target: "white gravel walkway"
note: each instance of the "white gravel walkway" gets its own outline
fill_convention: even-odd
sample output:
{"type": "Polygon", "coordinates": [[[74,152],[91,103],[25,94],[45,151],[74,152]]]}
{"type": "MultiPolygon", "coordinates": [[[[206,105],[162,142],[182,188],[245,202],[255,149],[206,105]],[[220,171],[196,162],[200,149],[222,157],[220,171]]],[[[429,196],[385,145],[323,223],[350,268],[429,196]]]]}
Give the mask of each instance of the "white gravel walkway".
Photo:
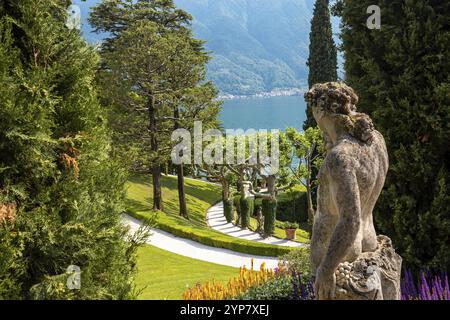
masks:
{"type": "Polygon", "coordinates": [[[289,240],[281,239],[273,237],[264,238],[259,234],[255,232],[248,230],[244,230],[238,227],[231,223],[227,223],[224,213],[223,203],[221,202],[211,207],[207,212],[207,216],[206,218],[209,226],[213,229],[222,233],[235,237],[246,240],[254,241],[262,243],[283,246],[295,247],[299,248],[308,246],[306,244],[289,240]]]}
{"type": "MultiPolygon", "coordinates": [[[[152,245],[161,249],[177,254],[195,259],[238,268],[242,266],[250,268],[252,257],[254,260],[254,269],[259,269],[261,264],[265,262],[267,267],[272,269],[278,266],[278,259],[274,257],[254,256],[247,254],[240,253],[225,249],[212,247],[207,246],[188,239],[177,237],[171,234],[158,229],[151,229],[151,236],[147,242],[152,245]]],[[[128,215],[123,214],[123,224],[130,226],[130,232],[134,233],[142,226],[142,222],[128,215]]]]}

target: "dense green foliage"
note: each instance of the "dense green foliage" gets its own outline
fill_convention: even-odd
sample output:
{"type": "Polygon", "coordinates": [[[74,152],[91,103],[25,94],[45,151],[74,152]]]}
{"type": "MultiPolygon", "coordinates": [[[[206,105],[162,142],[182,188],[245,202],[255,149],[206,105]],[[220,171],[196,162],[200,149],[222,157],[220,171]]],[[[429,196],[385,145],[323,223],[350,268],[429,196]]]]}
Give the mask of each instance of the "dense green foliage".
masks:
{"type": "Polygon", "coordinates": [[[293,273],[300,274],[307,280],[311,275],[311,269],[309,258],[309,251],[304,249],[296,249],[298,250],[293,250],[289,253],[279,258],[281,262],[282,261],[284,265],[287,269],[289,273],[293,273]]]}
{"type": "Polygon", "coordinates": [[[295,155],[300,162],[298,166],[292,168],[292,175],[295,182],[303,185],[306,189],[306,198],[308,221],[312,224],[313,219],[314,219],[317,194],[318,181],[316,177],[324,160],[325,150],[325,145],[322,131],[317,127],[309,127],[304,132],[300,132],[293,128],[287,128],[286,134],[289,139],[294,145],[295,155]]]}
{"type": "Polygon", "coordinates": [[[280,258],[280,260],[284,266],[284,270],[283,273],[279,273],[275,278],[266,282],[259,286],[252,287],[237,299],[240,300],[296,300],[302,297],[299,287],[307,288],[310,277],[310,273],[309,254],[307,250],[302,249],[298,250],[293,250],[286,255],[280,258]]]}
{"type": "Polygon", "coordinates": [[[375,218],[377,230],[390,236],[406,264],[418,267],[436,267],[449,270],[450,265],[450,192],[450,170],[449,166],[450,150],[448,141],[450,134],[450,103],[449,99],[450,39],[449,26],[450,2],[429,0],[406,1],[395,0],[381,2],[381,30],[370,30],[366,25],[365,9],[375,2],[367,0],[345,0],[337,7],[343,23],[342,37],[346,61],[345,66],[348,84],[354,88],[360,97],[358,109],[371,115],[376,128],[385,136],[390,158],[390,168],[385,187],[376,207],[375,218]]]}
{"type": "MultiPolygon", "coordinates": [[[[306,213],[306,209],[303,211],[294,211],[293,206],[295,202],[293,200],[289,200],[285,197],[285,193],[280,193],[277,198],[277,203],[276,216],[275,227],[273,236],[280,239],[285,239],[286,234],[283,228],[284,224],[284,221],[289,221],[296,222],[298,217],[302,216],[306,217],[302,221],[298,221],[299,225],[301,222],[301,228],[297,229],[296,234],[296,238],[294,241],[305,243],[309,243],[310,236],[308,231],[305,229],[309,229],[306,222],[307,220],[306,213]],[[283,208],[287,208],[288,214],[284,214],[283,208]],[[280,204],[283,204],[283,206],[280,210],[280,204]],[[281,203],[279,199],[282,199],[281,203]]],[[[255,202],[254,217],[251,218],[251,222],[250,229],[257,232],[258,223],[255,217],[257,213],[257,207],[262,207],[262,199],[256,199],[255,202]]]]}
{"type": "Polygon", "coordinates": [[[277,220],[282,221],[287,221],[300,223],[307,222],[308,218],[307,209],[307,197],[306,192],[296,190],[280,194],[277,199],[277,220]]]}
{"type": "Polygon", "coordinates": [[[293,287],[292,278],[289,276],[278,276],[266,282],[259,286],[255,286],[250,288],[249,290],[239,297],[238,296],[237,300],[291,300],[293,295],[293,287]]]}
{"type": "Polygon", "coordinates": [[[233,197],[233,205],[237,212],[238,211],[240,214],[240,199],[241,199],[240,195],[237,195],[233,197]]]}
{"type": "Polygon", "coordinates": [[[266,236],[270,236],[274,234],[275,230],[275,224],[277,208],[277,201],[275,200],[263,199],[262,202],[262,211],[264,218],[264,235],[266,236]]]}
{"type": "Polygon", "coordinates": [[[240,226],[243,228],[248,228],[250,224],[250,218],[253,212],[254,204],[254,199],[250,198],[241,198],[240,201],[240,212],[241,214],[240,219],[241,217],[240,226]]]}
{"type": "MultiPolygon", "coordinates": [[[[166,165],[170,158],[172,149],[179,141],[171,141],[171,133],[178,128],[191,129],[195,121],[202,121],[204,127],[216,127],[221,102],[216,101],[217,92],[211,82],[205,82],[206,67],[209,57],[203,46],[203,42],[194,38],[190,26],[192,18],[189,14],[177,8],[172,0],[158,1],[144,1],[119,0],[115,1],[104,1],[93,9],[90,20],[97,31],[108,32],[108,36],[100,47],[103,65],[99,76],[103,101],[112,106],[110,120],[114,133],[114,141],[122,158],[127,159],[133,170],[151,170],[153,182],[153,209],[162,210],[161,176],[162,166],[166,165]]],[[[180,204],[180,214],[188,219],[183,186],[184,166],[178,165],[180,204]]]]}
{"type": "Polygon", "coordinates": [[[227,199],[229,200],[224,200],[224,214],[228,223],[229,223],[233,222],[234,218],[234,214],[233,201],[232,199],[227,199]]]}
{"type": "MultiPolygon", "coordinates": [[[[303,186],[299,186],[288,190],[278,193],[277,198],[277,202],[276,219],[283,222],[286,221],[301,223],[303,222],[307,222],[308,218],[307,213],[307,199],[305,190],[303,186]]],[[[255,216],[257,211],[256,211],[258,207],[262,207],[262,200],[264,200],[260,198],[255,199],[254,211],[253,216],[255,216]]]]}
{"type": "Polygon", "coordinates": [[[4,0],[0,5],[0,211],[9,206],[15,216],[8,220],[0,219],[0,299],[126,299],[134,297],[132,279],[135,263],[136,242],[125,242],[126,230],[120,222],[123,206],[125,173],[110,156],[110,135],[106,126],[106,116],[98,102],[93,81],[99,57],[82,39],[78,30],[69,30],[65,24],[68,1],[34,0],[4,0]],[[65,271],[72,265],[79,266],[81,273],[81,288],[72,290],[65,284],[71,274],[65,271]]]}
{"type": "MultiPolygon", "coordinates": [[[[337,49],[334,42],[331,22],[330,17],[329,0],[316,0],[311,25],[309,51],[309,56],[307,64],[309,68],[308,80],[308,84],[310,88],[315,84],[319,83],[335,81],[337,80],[337,49]]],[[[316,124],[310,108],[308,105],[307,110],[307,118],[304,124],[304,129],[316,126],[316,124]]]]}

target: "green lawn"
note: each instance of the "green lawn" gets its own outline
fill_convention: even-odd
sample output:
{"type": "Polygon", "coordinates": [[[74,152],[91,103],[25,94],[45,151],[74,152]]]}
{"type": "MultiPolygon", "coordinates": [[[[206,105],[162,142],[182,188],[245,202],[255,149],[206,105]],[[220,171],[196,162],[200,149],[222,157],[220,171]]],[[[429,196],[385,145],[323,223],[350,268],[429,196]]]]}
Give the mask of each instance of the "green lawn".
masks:
{"type": "MultiPolygon", "coordinates": [[[[177,181],[176,177],[168,176],[162,176],[162,190],[164,213],[158,214],[158,222],[161,224],[178,224],[176,225],[207,227],[206,219],[205,219],[208,208],[219,201],[221,197],[221,187],[216,185],[197,180],[185,178],[185,186],[186,198],[189,214],[190,221],[179,217],[179,209],[177,185],[177,181]]],[[[128,191],[128,209],[134,212],[147,212],[151,210],[153,198],[151,180],[151,176],[146,175],[135,176],[130,179],[127,185],[128,191]]]]}
{"type": "Polygon", "coordinates": [[[201,261],[185,257],[162,250],[150,245],[146,245],[139,249],[137,265],[138,271],[135,281],[137,288],[143,290],[138,299],[155,300],[161,300],[165,299],[176,300],[182,299],[183,292],[189,287],[193,287],[197,283],[204,283],[213,279],[217,281],[226,282],[230,279],[236,277],[239,273],[239,269],[201,261]]]}
{"type": "MultiPolygon", "coordinates": [[[[178,205],[177,182],[176,177],[168,176],[162,176],[162,189],[164,205],[164,212],[157,212],[156,224],[158,228],[181,237],[188,238],[203,244],[215,247],[224,248],[239,252],[257,255],[268,256],[279,256],[289,252],[293,248],[265,244],[234,238],[211,229],[207,226],[206,217],[206,213],[208,208],[219,201],[221,197],[221,191],[220,186],[193,179],[185,179],[185,186],[187,203],[190,220],[186,220],[178,215],[178,205]]],[[[147,219],[152,217],[155,213],[151,211],[152,205],[152,193],[151,176],[146,175],[132,177],[127,184],[128,190],[128,197],[127,208],[129,213],[137,219],[147,219]]]]}

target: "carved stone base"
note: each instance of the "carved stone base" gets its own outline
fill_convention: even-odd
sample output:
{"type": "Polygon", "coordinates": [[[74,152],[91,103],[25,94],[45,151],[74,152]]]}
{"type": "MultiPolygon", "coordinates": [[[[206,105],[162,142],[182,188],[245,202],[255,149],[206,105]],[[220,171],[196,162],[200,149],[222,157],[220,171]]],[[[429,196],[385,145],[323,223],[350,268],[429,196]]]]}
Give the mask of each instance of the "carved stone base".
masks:
{"type": "Polygon", "coordinates": [[[378,246],[374,252],[366,252],[361,254],[358,259],[351,263],[341,263],[336,271],[336,300],[399,300],[401,296],[400,289],[400,283],[402,259],[395,251],[389,238],[380,234],[377,238],[378,246]]]}

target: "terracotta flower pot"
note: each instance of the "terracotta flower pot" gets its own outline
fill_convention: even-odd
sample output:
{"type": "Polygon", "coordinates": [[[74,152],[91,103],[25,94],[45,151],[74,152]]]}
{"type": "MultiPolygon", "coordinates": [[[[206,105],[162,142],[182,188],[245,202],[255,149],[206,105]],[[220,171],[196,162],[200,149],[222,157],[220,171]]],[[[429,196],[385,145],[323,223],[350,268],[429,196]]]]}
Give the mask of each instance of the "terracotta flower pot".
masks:
{"type": "Polygon", "coordinates": [[[296,238],[296,230],[298,229],[285,229],[286,237],[286,239],[291,240],[295,240],[296,238]]]}

